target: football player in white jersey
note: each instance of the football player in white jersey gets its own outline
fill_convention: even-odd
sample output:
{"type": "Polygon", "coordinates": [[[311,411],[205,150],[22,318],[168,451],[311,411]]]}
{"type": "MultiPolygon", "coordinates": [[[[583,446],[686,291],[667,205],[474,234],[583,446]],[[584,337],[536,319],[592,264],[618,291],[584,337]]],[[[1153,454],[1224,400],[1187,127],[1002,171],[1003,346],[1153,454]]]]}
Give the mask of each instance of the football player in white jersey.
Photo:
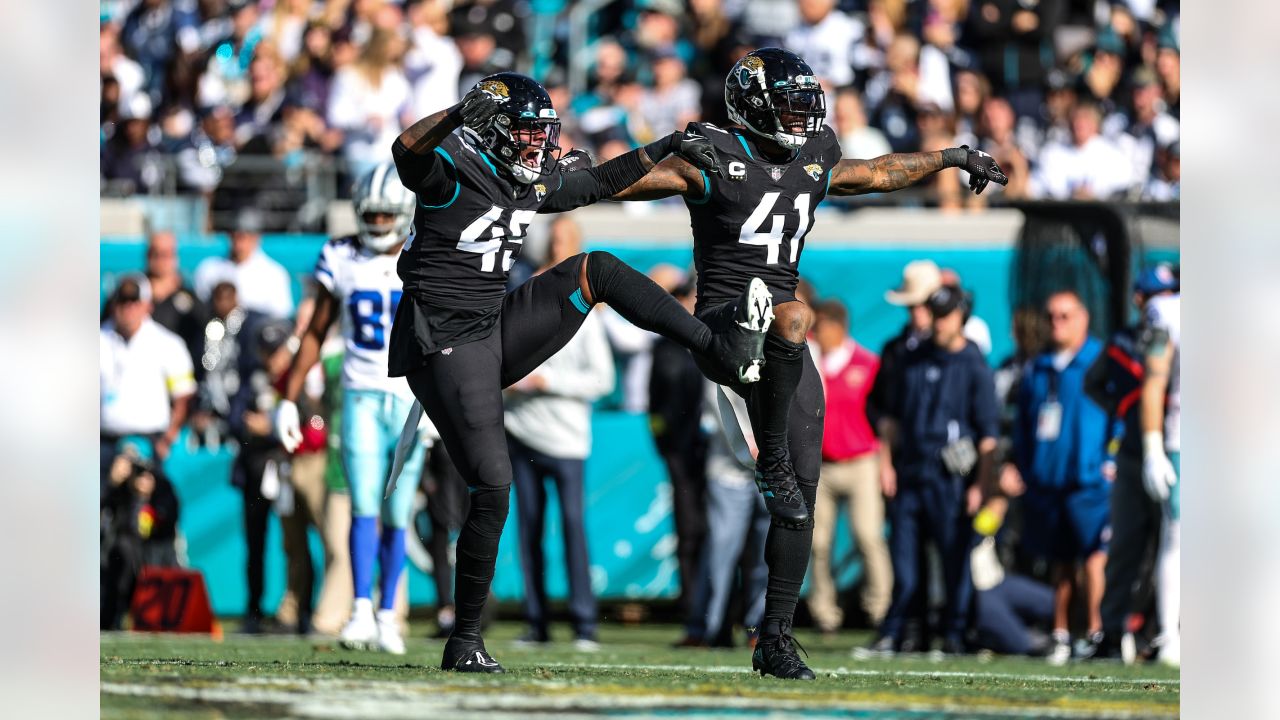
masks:
{"type": "MultiPolygon", "coordinates": [[[[388,377],[387,341],[403,288],[395,267],[402,247],[411,231],[416,198],[400,181],[394,165],[388,162],[378,166],[358,180],[353,191],[358,234],[327,241],[315,266],[316,298],[314,314],[291,366],[276,419],[277,435],[290,453],[302,440],[296,401],[308,371],[318,360],[320,347],[333,321],[340,318],[345,350],[342,375],[343,393],[341,452],[352,500],[351,557],[355,594],[353,615],[341,634],[342,645],[354,649],[376,649],[402,655],[406,648],[393,610],[397,586],[405,565],[405,529],[410,519],[416,482],[401,482],[390,494],[384,492],[392,456],[415,397],[403,381],[388,377]],[[372,598],[375,557],[380,567],[380,607],[375,615],[372,598]]],[[[405,477],[418,478],[423,460],[424,442],[416,442],[405,464],[405,477]]]]}

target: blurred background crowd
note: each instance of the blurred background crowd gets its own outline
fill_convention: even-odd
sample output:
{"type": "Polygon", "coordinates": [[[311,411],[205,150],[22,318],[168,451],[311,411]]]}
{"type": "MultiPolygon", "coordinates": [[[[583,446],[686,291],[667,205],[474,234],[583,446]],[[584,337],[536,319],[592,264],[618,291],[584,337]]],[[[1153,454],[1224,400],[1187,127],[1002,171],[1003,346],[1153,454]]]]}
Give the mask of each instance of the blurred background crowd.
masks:
{"type": "Polygon", "coordinates": [[[453,103],[481,76],[505,69],[526,72],[546,85],[564,121],[563,147],[585,147],[604,160],[696,120],[725,123],[723,76],[737,59],[754,47],[781,45],[809,60],[827,91],[828,123],[838,131],[845,156],[857,158],[967,144],[994,154],[1012,181],[979,197],[965,193],[952,173],[906,195],[919,203],[957,209],[1022,198],[1171,200],[1179,197],[1179,0],[689,0],[458,0],[101,0],[101,188],[104,196],[189,195],[205,197],[218,218],[250,205],[265,209],[268,230],[323,230],[325,202],[345,193],[351,179],[389,156],[391,141],[404,126],[453,103]]]}

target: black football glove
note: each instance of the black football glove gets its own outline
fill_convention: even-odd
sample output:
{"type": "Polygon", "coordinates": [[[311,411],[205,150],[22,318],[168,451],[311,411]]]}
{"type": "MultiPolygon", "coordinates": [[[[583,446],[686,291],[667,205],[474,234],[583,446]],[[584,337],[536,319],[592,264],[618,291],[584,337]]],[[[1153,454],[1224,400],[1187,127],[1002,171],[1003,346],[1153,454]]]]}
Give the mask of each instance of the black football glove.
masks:
{"type": "Polygon", "coordinates": [[[643,148],[652,162],[656,164],[669,155],[678,155],[696,168],[711,174],[719,175],[718,156],[711,141],[694,129],[688,129],[683,132],[675,132],[648,145],[643,148]]]}
{"type": "Polygon", "coordinates": [[[483,89],[478,85],[470,90],[464,97],[461,103],[459,112],[463,125],[478,132],[486,129],[492,121],[499,107],[508,99],[483,89]]]}
{"type": "Polygon", "coordinates": [[[588,150],[576,148],[565,153],[558,162],[561,172],[572,172],[589,168],[594,166],[594,158],[588,150]]]}
{"type": "Polygon", "coordinates": [[[987,186],[989,182],[993,181],[1002,186],[1008,184],[1008,179],[992,156],[984,152],[972,149],[965,145],[959,147],[967,153],[962,168],[969,173],[969,187],[976,194],[980,194],[987,186]]]}
{"type": "Polygon", "coordinates": [[[680,134],[676,153],[698,169],[714,175],[719,175],[718,156],[712,141],[694,129],[688,129],[680,134]]]}

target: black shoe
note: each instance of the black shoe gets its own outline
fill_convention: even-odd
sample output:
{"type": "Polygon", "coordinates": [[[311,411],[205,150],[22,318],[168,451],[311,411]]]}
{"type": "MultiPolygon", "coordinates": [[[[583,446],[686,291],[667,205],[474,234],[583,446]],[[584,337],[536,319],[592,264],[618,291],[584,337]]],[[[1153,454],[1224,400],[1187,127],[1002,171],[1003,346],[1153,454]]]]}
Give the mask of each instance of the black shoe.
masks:
{"type": "Polygon", "coordinates": [[[533,646],[550,644],[549,634],[545,628],[541,629],[533,627],[529,627],[520,637],[513,641],[516,646],[533,646]]]}
{"type": "Polygon", "coordinates": [[[483,673],[506,673],[505,669],[487,652],[482,641],[478,639],[473,640],[456,637],[450,637],[445,646],[441,666],[441,670],[451,670],[460,672],[483,673]]]}
{"type": "Polygon", "coordinates": [[[764,282],[758,278],[752,278],[744,292],[737,301],[732,323],[726,330],[713,336],[709,352],[728,372],[736,382],[745,383],[758,382],[764,361],[764,349],[765,335],[774,318],[772,296],[764,282]]]}
{"type": "Polygon", "coordinates": [[[784,679],[815,680],[815,674],[801,659],[796,651],[799,646],[790,634],[785,632],[774,636],[760,636],[752,656],[752,668],[763,676],[771,675],[784,679]]]}
{"type": "Polygon", "coordinates": [[[789,527],[803,528],[812,521],[796,480],[794,470],[788,459],[767,463],[757,462],[755,476],[756,485],[764,497],[766,508],[775,521],[789,527]]]}

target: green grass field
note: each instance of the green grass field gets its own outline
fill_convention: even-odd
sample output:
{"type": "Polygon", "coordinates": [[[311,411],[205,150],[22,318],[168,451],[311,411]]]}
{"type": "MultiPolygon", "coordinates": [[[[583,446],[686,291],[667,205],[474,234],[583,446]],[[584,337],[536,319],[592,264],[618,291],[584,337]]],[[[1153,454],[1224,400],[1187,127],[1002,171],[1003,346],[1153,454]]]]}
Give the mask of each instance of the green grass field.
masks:
{"type": "Polygon", "coordinates": [[[1043,717],[1176,717],[1181,688],[1177,671],[1153,665],[1129,667],[1110,662],[1081,663],[1056,669],[1039,660],[990,657],[936,660],[923,656],[857,661],[848,652],[869,639],[857,632],[826,639],[803,631],[798,636],[819,679],[807,684],[752,675],[748,650],[675,650],[669,645],[680,633],[674,626],[602,627],[600,652],[575,652],[567,641],[538,649],[516,647],[511,641],[521,628],[504,622],[487,635],[488,648],[510,671],[502,676],[461,675],[437,670],[443,642],[411,637],[406,657],[346,651],[330,641],[284,636],[249,637],[230,634],[221,643],[205,638],[110,633],[100,636],[102,718],[372,718],[483,717],[487,719],[582,718],[589,717],[638,718],[867,718],[884,719],[1043,717]]]}

